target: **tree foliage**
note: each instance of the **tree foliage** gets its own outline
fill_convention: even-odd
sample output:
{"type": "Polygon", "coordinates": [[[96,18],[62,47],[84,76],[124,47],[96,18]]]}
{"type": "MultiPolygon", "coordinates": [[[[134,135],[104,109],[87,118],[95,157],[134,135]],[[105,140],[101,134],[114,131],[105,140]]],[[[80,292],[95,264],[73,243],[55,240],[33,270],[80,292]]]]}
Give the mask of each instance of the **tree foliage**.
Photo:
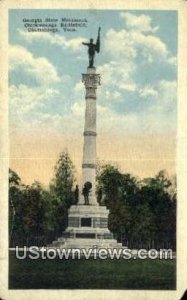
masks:
{"type": "Polygon", "coordinates": [[[172,184],[166,172],[162,170],[154,177],[141,180],[138,179],[129,174],[121,174],[117,168],[106,164],[100,171],[97,175],[98,184],[97,188],[99,192],[102,190],[102,199],[100,199],[100,204],[105,205],[109,208],[109,229],[117,236],[118,240],[127,243],[131,247],[135,247],[135,248],[143,246],[147,248],[153,247],[170,247],[175,248],[176,220],[176,193],[171,194],[170,189],[172,184]]]}
{"type": "Polygon", "coordinates": [[[50,188],[52,192],[54,192],[59,199],[66,204],[66,205],[68,209],[73,202],[74,198],[73,190],[73,186],[75,181],[75,177],[74,172],[75,174],[75,169],[73,164],[67,151],[63,151],[60,155],[59,159],[55,167],[55,176],[52,181],[50,188]]]}
{"type": "Polygon", "coordinates": [[[60,155],[59,159],[55,167],[55,175],[51,183],[49,190],[45,190],[39,182],[35,182],[31,185],[26,186],[21,183],[21,179],[14,171],[10,170],[9,175],[9,221],[10,243],[13,244],[25,244],[29,240],[31,244],[34,243],[39,243],[39,239],[46,243],[48,239],[51,241],[62,234],[67,225],[68,209],[74,202],[75,194],[73,189],[73,185],[75,181],[74,171],[74,167],[68,154],[65,150],[60,155]]]}
{"type": "MultiPolygon", "coordinates": [[[[141,180],[130,174],[122,174],[117,167],[106,165],[99,168],[97,175],[97,189],[98,201],[100,205],[105,205],[109,210],[109,214],[108,227],[120,241],[132,248],[171,248],[175,249],[176,235],[176,178],[170,179],[166,172],[162,170],[156,176],[141,180]]],[[[67,226],[68,211],[69,207],[77,201],[77,196],[78,187],[74,188],[75,180],[75,169],[67,151],[63,151],[60,155],[55,168],[55,173],[50,185],[49,190],[44,189],[39,182],[35,182],[31,185],[24,185],[18,175],[11,169],[9,173],[9,219],[10,245],[24,245],[27,243],[40,245],[40,238],[45,245],[60,236],[67,226]]]]}

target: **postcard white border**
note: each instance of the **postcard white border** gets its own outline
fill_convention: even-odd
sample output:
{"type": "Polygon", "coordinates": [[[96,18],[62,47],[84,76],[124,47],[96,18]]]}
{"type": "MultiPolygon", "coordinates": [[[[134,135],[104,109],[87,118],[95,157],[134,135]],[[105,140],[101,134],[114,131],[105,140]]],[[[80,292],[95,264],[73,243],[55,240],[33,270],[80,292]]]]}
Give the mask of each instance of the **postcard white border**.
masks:
{"type": "Polygon", "coordinates": [[[187,0],[115,0],[97,0],[93,1],[87,0],[71,0],[71,4],[69,0],[42,0],[38,1],[32,0],[14,0],[10,1],[2,0],[0,2],[0,295],[2,299],[8,299],[12,300],[17,299],[34,299],[66,299],[70,297],[73,300],[82,299],[106,299],[106,297],[112,299],[142,299],[180,299],[187,286],[187,0]],[[8,155],[9,151],[8,130],[8,36],[8,9],[20,9],[83,9],[116,9],[159,10],[178,10],[178,110],[177,158],[178,197],[177,211],[177,291],[123,290],[8,290],[8,200],[8,155]]]}

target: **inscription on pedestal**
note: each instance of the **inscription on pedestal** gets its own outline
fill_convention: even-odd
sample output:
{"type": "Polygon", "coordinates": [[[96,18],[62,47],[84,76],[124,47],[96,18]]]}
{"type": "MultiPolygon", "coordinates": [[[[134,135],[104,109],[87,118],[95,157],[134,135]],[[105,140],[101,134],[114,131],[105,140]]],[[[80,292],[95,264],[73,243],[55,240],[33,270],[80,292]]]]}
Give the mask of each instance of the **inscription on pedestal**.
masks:
{"type": "Polygon", "coordinates": [[[84,227],[91,227],[92,224],[91,219],[92,218],[81,218],[81,226],[84,227]]]}

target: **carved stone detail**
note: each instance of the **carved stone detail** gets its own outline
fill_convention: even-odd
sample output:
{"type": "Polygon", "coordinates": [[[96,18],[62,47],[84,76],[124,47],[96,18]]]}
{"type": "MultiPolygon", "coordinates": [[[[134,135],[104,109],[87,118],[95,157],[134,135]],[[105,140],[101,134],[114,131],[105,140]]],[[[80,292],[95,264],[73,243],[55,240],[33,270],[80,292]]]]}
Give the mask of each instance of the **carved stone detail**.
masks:
{"type": "Polygon", "coordinates": [[[100,85],[101,84],[100,79],[100,74],[82,74],[82,81],[85,85],[86,89],[88,88],[92,88],[96,89],[98,85],[100,85]]]}

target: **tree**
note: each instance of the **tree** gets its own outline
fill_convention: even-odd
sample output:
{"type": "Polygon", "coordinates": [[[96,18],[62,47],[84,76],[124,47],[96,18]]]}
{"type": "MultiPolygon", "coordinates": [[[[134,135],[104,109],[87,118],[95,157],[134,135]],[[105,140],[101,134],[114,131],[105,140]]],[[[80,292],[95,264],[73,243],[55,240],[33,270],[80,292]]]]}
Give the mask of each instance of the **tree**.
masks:
{"type": "Polygon", "coordinates": [[[128,238],[130,242],[130,247],[138,248],[149,248],[151,247],[151,243],[154,237],[155,231],[155,224],[154,215],[150,208],[148,203],[139,203],[135,208],[132,214],[132,219],[130,231],[128,238]]]}
{"type": "Polygon", "coordinates": [[[134,248],[143,247],[147,248],[154,247],[158,248],[167,247],[175,248],[176,216],[176,188],[171,188],[172,183],[168,177],[167,173],[162,170],[154,177],[144,179],[141,181],[129,174],[121,174],[118,169],[109,165],[101,167],[97,175],[97,188],[98,194],[102,192],[102,197],[100,197],[100,204],[105,205],[109,208],[109,229],[116,234],[118,240],[127,240],[130,247],[134,248]]]}
{"type": "Polygon", "coordinates": [[[51,191],[55,193],[61,200],[61,201],[65,203],[66,207],[69,208],[71,204],[72,204],[74,200],[74,196],[73,187],[75,181],[75,177],[74,172],[75,174],[75,169],[73,164],[67,151],[63,151],[60,155],[59,159],[55,167],[55,175],[54,179],[53,179],[50,187],[51,191]]]}
{"type": "Polygon", "coordinates": [[[16,235],[23,235],[23,217],[22,213],[23,201],[24,201],[23,196],[23,191],[22,193],[23,186],[21,182],[21,180],[17,173],[10,169],[9,170],[9,240],[11,244],[16,235]]]}
{"type": "Polygon", "coordinates": [[[64,231],[67,225],[68,213],[68,209],[71,204],[75,202],[75,194],[77,201],[78,196],[73,189],[73,185],[75,180],[74,173],[74,167],[68,154],[65,150],[61,155],[55,167],[55,176],[50,186],[50,190],[44,190],[42,186],[39,182],[35,182],[31,185],[23,185],[19,176],[14,171],[10,170],[9,177],[9,221],[10,241],[11,245],[20,245],[20,246],[32,244],[39,245],[39,240],[46,244],[46,241],[51,242],[64,231]]]}
{"type": "Polygon", "coordinates": [[[45,210],[46,210],[45,203],[43,195],[43,191],[42,187],[40,183],[35,181],[32,185],[27,187],[24,192],[25,204],[25,210],[24,219],[25,231],[27,235],[33,236],[37,236],[42,235],[44,230],[44,226],[45,210]]]}
{"type": "Polygon", "coordinates": [[[105,165],[100,169],[100,173],[97,176],[97,192],[99,193],[102,191],[103,196],[102,203],[99,203],[106,205],[109,209],[115,206],[118,200],[119,196],[119,190],[121,185],[122,179],[122,175],[117,168],[110,165],[105,165]]]}
{"type": "Polygon", "coordinates": [[[97,187],[98,193],[102,190],[103,197],[102,198],[102,204],[104,204],[110,209],[108,224],[109,228],[112,232],[116,234],[118,240],[123,241],[121,240],[127,239],[130,235],[131,228],[132,222],[132,214],[134,206],[136,202],[136,196],[139,190],[138,182],[137,179],[129,174],[121,174],[117,168],[110,165],[106,165],[102,167],[104,168],[100,168],[100,173],[98,173],[97,178],[98,183],[97,187]]]}
{"type": "Polygon", "coordinates": [[[175,248],[175,226],[176,222],[175,213],[175,202],[170,194],[171,182],[168,178],[166,171],[161,171],[153,178],[148,178],[143,180],[143,184],[141,190],[141,195],[142,201],[148,203],[151,210],[154,216],[155,227],[154,242],[156,248],[172,246],[170,247],[175,248]]]}
{"type": "Polygon", "coordinates": [[[21,180],[17,173],[15,172],[11,169],[9,169],[9,186],[12,187],[18,187],[20,185],[21,181],[21,180]]]}
{"type": "Polygon", "coordinates": [[[129,236],[131,228],[132,218],[130,210],[128,204],[127,204],[120,202],[114,207],[114,208],[110,210],[109,216],[108,223],[109,230],[115,234],[117,239],[121,242],[123,242],[123,240],[127,240],[129,236]]]}
{"type": "Polygon", "coordinates": [[[55,227],[55,231],[57,234],[61,234],[65,229],[67,227],[68,217],[68,209],[71,205],[75,203],[75,192],[73,188],[73,187],[75,180],[75,169],[73,164],[67,151],[63,151],[60,155],[59,159],[55,167],[55,176],[50,186],[50,190],[51,196],[54,201],[54,214],[56,219],[58,223],[56,223],[55,227]]]}

